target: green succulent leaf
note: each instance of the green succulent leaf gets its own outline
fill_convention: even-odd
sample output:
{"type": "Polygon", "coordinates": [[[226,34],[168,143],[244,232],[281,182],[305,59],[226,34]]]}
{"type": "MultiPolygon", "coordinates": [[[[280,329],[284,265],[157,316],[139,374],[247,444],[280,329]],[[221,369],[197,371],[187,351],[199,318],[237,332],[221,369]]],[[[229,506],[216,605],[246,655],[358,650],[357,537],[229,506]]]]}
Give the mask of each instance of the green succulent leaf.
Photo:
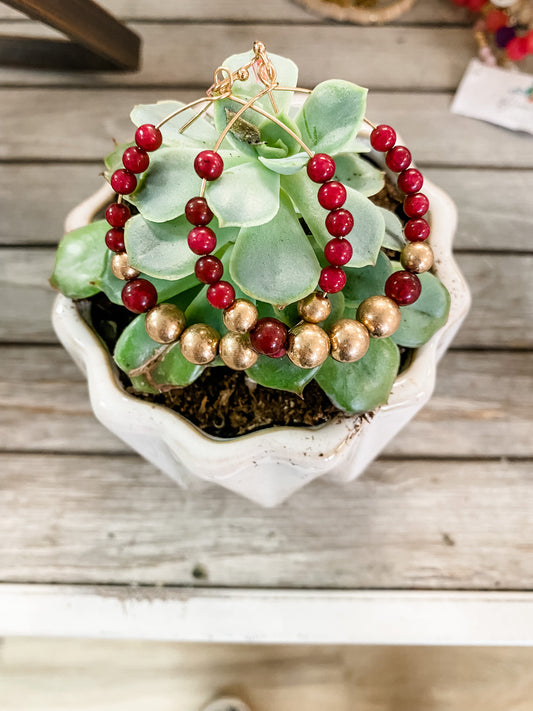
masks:
{"type": "Polygon", "coordinates": [[[112,152],[106,156],[104,160],[105,170],[105,176],[108,181],[112,173],[116,170],[123,167],[122,159],[124,151],[129,147],[136,144],[133,142],[127,143],[117,144],[112,152]]]}
{"type": "Polygon", "coordinates": [[[106,268],[106,257],[109,253],[104,237],[109,227],[106,221],[101,220],[67,233],[60,242],[57,250],[53,272],[50,278],[51,285],[70,298],[77,299],[90,297],[100,291],[99,282],[106,268]]]}
{"type": "Polygon", "coordinates": [[[197,379],[204,369],[204,366],[193,364],[186,360],[181,351],[180,343],[177,342],[167,351],[162,359],[152,371],[152,378],[153,382],[159,385],[173,385],[177,387],[184,387],[189,385],[197,379]]]}
{"type": "Polygon", "coordinates": [[[159,390],[151,385],[145,376],[138,375],[136,376],[130,376],[130,380],[134,389],[138,392],[142,392],[152,394],[158,394],[159,390]]]}
{"type": "Polygon", "coordinates": [[[235,226],[250,227],[264,224],[272,219],[278,211],[279,201],[279,176],[258,163],[258,161],[244,163],[224,170],[220,178],[209,185],[207,192],[207,199],[212,210],[218,219],[220,226],[235,226]]]}
{"type": "MultiPolygon", "coordinates": [[[[218,133],[213,124],[204,117],[197,118],[193,124],[182,133],[179,132],[180,127],[196,115],[207,104],[200,104],[183,112],[163,125],[161,129],[164,144],[178,143],[212,147],[218,139],[218,133]]],[[[172,100],[167,100],[152,104],[136,105],[129,114],[134,125],[152,124],[156,125],[162,120],[185,106],[183,102],[172,100]]]]}
{"type": "MultiPolygon", "coordinates": [[[[141,215],[136,215],[127,222],[125,232],[125,242],[129,263],[134,267],[145,274],[163,279],[178,280],[193,273],[197,256],[192,253],[187,242],[187,236],[191,228],[190,224],[184,216],[162,223],[150,222],[141,215]]],[[[217,250],[230,241],[234,241],[238,233],[237,228],[221,228],[216,230],[217,238],[217,250]]]]}
{"type": "Polygon", "coordinates": [[[357,307],[361,301],[371,296],[384,293],[384,286],[387,279],[393,271],[393,266],[389,259],[383,252],[379,252],[376,264],[363,267],[358,269],[350,268],[345,268],[347,279],[346,285],[343,292],[346,305],[353,307],[357,307]]]}
{"type": "Polygon", "coordinates": [[[279,113],[276,117],[284,125],[280,125],[268,119],[264,120],[260,127],[260,132],[262,141],[256,146],[256,150],[259,156],[269,157],[273,157],[269,152],[269,147],[275,147],[283,152],[281,158],[294,154],[302,150],[300,143],[294,137],[290,135],[286,129],[291,130],[298,137],[300,132],[293,120],[283,113],[279,113]]]}
{"type": "Polygon", "coordinates": [[[127,197],[128,201],[135,205],[144,217],[152,222],[164,222],[175,219],[184,213],[185,205],[190,198],[199,193],[201,181],[194,170],[194,160],[198,152],[197,148],[171,147],[162,147],[151,155],[150,165],[143,175],[143,179],[135,192],[127,197]]]}
{"type": "Polygon", "coordinates": [[[246,374],[255,382],[266,387],[287,391],[300,395],[307,384],[311,381],[320,368],[309,369],[308,370],[296,367],[286,356],[276,359],[261,355],[255,365],[246,370],[246,374]]]}
{"type": "Polygon", "coordinates": [[[259,161],[270,170],[282,175],[291,175],[299,171],[302,167],[306,165],[309,159],[308,155],[304,152],[300,152],[293,155],[281,158],[266,158],[262,156],[259,156],[259,161]]]}
{"type": "Polygon", "coordinates": [[[442,283],[430,272],[419,275],[422,286],[422,291],[418,300],[413,305],[401,307],[401,323],[398,329],[392,337],[393,342],[406,347],[416,348],[421,346],[429,340],[447,321],[450,305],[450,297],[449,293],[442,283]]]}
{"type": "Polygon", "coordinates": [[[165,347],[151,339],[146,332],[145,327],[145,314],[141,314],[134,319],[124,330],[120,336],[115,346],[114,355],[114,359],[117,365],[127,374],[131,371],[140,367],[153,358],[156,353],[164,349],[165,347]]]}
{"type": "Polygon", "coordinates": [[[406,240],[404,236],[402,223],[396,215],[390,211],[384,208],[380,208],[385,221],[385,235],[383,240],[382,247],[400,252],[406,244],[406,240]]]}
{"type": "Polygon", "coordinates": [[[353,152],[345,152],[334,155],[334,158],[336,166],[335,177],[344,185],[352,188],[367,197],[374,195],[382,190],[385,183],[384,172],[378,169],[368,161],[353,152]]]}
{"type": "Polygon", "coordinates": [[[236,243],[233,249],[230,264],[230,271],[232,278],[248,296],[272,304],[282,305],[294,302],[306,295],[316,287],[320,273],[320,266],[310,243],[293,211],[288,197],[282,194],[277,215],[267,223],[258,227],[241,229],[236,243]]]}
{"type": "Polygon", "coordinates": [[[296,123],[300,130],[304,141],[316,152],[323,152],[331,154],[339,153],[355,139],[361,126],[365,111],[367,90],[349,82],[341,80],[328,80],[317,85],[313,91],[308,97],[296,118],[296,123]]]}
{"type": "MultiPolygon", "coordinates": [[[[379,208],[374,205],[371,201],[353,188],[347,187],[347,199],[344,207],[350,211],[354,218],[354,227],[347,237],[353,246],[353,255],[348,265],[352,267],[361,267],[375,263],[384,237],[385,229],[384,219],[379,208]]],[[[290,196],[309,227],[318,244],[323,248],[331,238],[325,227],[326,212],[319,204],[316,195],[316,186],[308,177],[305,170],[289,176],[281,176],[281,186],[290,196]]]]}
{"type": "MultiPolygon", "coordinates": [[[[166,347],[152,340],[145,331],[145,314],[141,314],[134,319],[124,330],[117,342],[114,353],[114,359],[118,366],[127,374],[142,366],[159,353],[163,352],[166,347]]],[[[194,365],[185,360],[181,354],[178,343],[170,348],[152,372],[152,379],[158,384],[171,383],[177,386],[188,385],[199,376],[204,367],[194,365]]],[[[198,292],[197,288],[168,300],[182,309],[191,301],[198,292]]],[[[143,375],[132,376],[132,383],[136,389],[145,392],[157,392],[143,375]]]]}
{"type": "Polygon", "coordinates": [[[353,363],[339,363],[329,356],[316,375],[317,382],[335,406],[351,414],[363,413],[374,409],[380,405],[386,403],[398,372],[400,357],[398,347],[389,339],[370,339],[369,349],[362,359],[353,363]]]}
{"type": "Polygon", "coordinates": [[[331,304],[331,311],[330,315],[320,326],[328,332],[335,322],[344,317],[344,313],[346,308],[345,298],[343,292],[329,294],[329,300],[331,304]]]}

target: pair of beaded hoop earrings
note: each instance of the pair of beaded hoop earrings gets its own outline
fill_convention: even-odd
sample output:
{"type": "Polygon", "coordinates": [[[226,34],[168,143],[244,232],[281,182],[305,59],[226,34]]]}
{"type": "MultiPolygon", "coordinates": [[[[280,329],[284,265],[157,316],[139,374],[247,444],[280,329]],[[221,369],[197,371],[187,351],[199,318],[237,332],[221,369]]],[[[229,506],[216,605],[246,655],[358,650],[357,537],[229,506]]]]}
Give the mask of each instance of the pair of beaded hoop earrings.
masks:
{"type": "Polygon", "coordinates": [[[353,214],[343,207],[347,196],[345,187],[335,179],[335,161],[325,153],[314,154],[294,132],[273,115],[254,103],[267,93],[276,112],[274,91],[312,92],[306,89],[278,86],[275,70],[262,43],[255,42],[251,61],[233,73],[223,66],[216,70],[214,83],[203,97],[179,109],[155,125],[142,124],[135,133],[135,145],[123,151],[123,166],[112,174],[110,182],[119,198],[106,209],[106,219],[110,227],[104,239],[112,252],[111,267],[114,275],[127,282],[122,290],[122,301],[126,308],[137,314],[145,313],[145,331],[156,342],[167,345],[180,341],[181,352],[190,363],[207,366],[219,355],[225,364],[236,371],[253,366],[260,355],[279,358],[285,355],[299,368],[313,368],[322,364],[329,355],[339,362],[355,362],[364,356],[369,346],[369,339],[392,336],[401,323],[400,307],[414,303],[420,296],[421,284],[417,274],[427,271],[433,266],[433,252],[426,242],[431,228],[424,218],[429,208],[429,200],[421,191],[423,175],[411,166],[411,153],[405,146],[396,145],[396,132],[388,125],[375,126],[364,119],[371,128],[370,141],[373,148],[386,154],[386,166],[398,175],[397,185],[405,195],[403,209],[408,219],[403,230],[407,243],[401,254],[402,270],[393,273],[385,282],[385,295],[370,296],[359,305],[355,319],[343,318],[334,323],[328,332],[319,326],[332,313],[328,294],[341,292],[346,283],[346,274],[342,267],[350,261],[353,249],[347,237],[354,226],[353,214]],[[215,232],[208,226],[214,217],[205,197],[206,184],[221,177],[224,165],[218,150],[229,130],[247,109],[258,112],[280,126],[296,140],[309,157],[306,168],[309,179],[320,185],[317,196],[319,204],[326,210],[325,225],[331,237],[323,252],[328,265],[321,270],[318,289],[298,302],[299,322],[290,328],[276,318],[258,318],[256,305],[247,299],[237,298],[233,286],[223,279],[224,265],[213,253],[217,243],[215,232]],[[199,196],[192,197],[185,206],[185,217],[192,226],[188,236],[188,246],[196,256],[195,274],[200,282],[207,285],[207,300],[213,308],[223,310],[223,323],[229,331],[221,337],[210,325],[197,323],[186,326],[184,313],[171,303],[158,303],[157,288],[128,263],[124,240],[124,227],[132,214],[122,198],[137,189],[137,175],[149,169],[150,154],[162,145],[161,126],[185,111],[203,103],[203,108],[179,130],[184,131],[214,102],[224,98],[234,101],[242,107],[231,117],[212,150],[202,150],[194,160],[194,170],[202,180],[199,196]],[[245,100],[232,93],[234,81],[247,81],[251,68],[264,87],[253,99],[245,100]]]}

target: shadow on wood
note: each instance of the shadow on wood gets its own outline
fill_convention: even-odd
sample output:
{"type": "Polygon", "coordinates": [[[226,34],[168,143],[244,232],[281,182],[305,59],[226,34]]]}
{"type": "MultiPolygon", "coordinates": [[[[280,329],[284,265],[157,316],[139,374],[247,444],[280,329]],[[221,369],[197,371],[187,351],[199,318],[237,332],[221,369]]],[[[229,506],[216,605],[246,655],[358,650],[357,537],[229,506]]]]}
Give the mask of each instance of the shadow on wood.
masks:
{"type": "Polygon", "coordinates": [[[139,36],[91,0],[71,0],[68,4],[56,0],[3,0],[9,5],[23,12],[31,18],[45,23],[67,35],[72,41],[18,37],[0,37],[0,64],[6,66],[29,67],[44,69],[96,70],[114,70],[134,71],[139,68],[141,40],[139,36]]]}

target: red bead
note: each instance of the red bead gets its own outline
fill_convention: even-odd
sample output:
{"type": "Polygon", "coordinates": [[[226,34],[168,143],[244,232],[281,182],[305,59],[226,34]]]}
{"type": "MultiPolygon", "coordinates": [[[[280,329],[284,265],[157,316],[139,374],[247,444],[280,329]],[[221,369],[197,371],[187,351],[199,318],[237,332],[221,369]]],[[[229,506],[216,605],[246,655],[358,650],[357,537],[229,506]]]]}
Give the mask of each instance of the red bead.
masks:
{"type": "Polygon", "coordinates": [[[217,257],[211,256],[204,256],[197,260],[195,267],[195,274],[199,281],[208,284],[213,284],[219,281],[223,274],[224,269],[221,261],[217,257]]]}
{"type": "Polygon", "coordinates": [[[160,147],[162,143],[162,136],[161,131],[152,124],[146,124],[139,126],[135,134],[135,140],[138,146],[146,151],[154,151],[160,147]]]}
{"type": "Polygon", "coordinates": [[[332,157],[326,154],[318,153],[313,156],[307,163],[307,172],[310,179],[315,182],[320,183],[324,183],[334,177],[335,169],[335,163],[332,157]]]}
{"type": "Polygon", "coordinates": [[[143,278],[139,278],[126,283],[122,290],[121,294],[124,305],[131,311],[138,314],[147,312],[157,304],[157,290],[151,282],[143,278]]]}
{"type": "Polygon", "coordinates": [[[260,318],[250,333],[250,338],[252,346],[258,353],[272,357],[281,357],[280,351],[285,349],[288,335],[288,329],[282,322],[277,319],[269,317],[260,318]]]}
{"type": "Polygon", "coordinates": [[[204,255],[208,254],[214,250],[216,246],[216,235],[211,228],[203,226],[195,227],[188,233],[188,245],[192,252],[198,255],[204,255]]]}
{"type": "Polygon", "coordinates": [[[422,188],[423,182],[423,176],[416,168],[410,168],[403,171],[398,177],[397,183],[400,190],[406,194],[417,193],[422,188]]]}
{"type": "Polygon", "coordinates": [[[320,205],[325,209],[332,210],[339,208],[345,203],[347,195],[345,187],[339,181],[330,181],[323,184],[318,191],[318,200],[320,205]]]}
{"type": "Polygon", "coordinates": [[[325,222],[327,231],[334,237],[340,237],[349,234],[353,228],[354,222],[352,213],[347,210],[341,208],[328,213],[325,222]]]}
{"type": "Polygon", "coordinates": [[[107,246],[111,251],[116,252],[125,252],[124,235],[124,228],[112,228],[108,230],[105,236],[105,242],[107,246]]]}
{"type": "Polygon", "coordinates": [[[510,40],[506,47],[506,51],[508,58],[512,61],[521,61],[527,56],[528,52],[528,39],[526,35],[522,37],[516,37],[510,40]]]}
{"type": "Polygon", "coordinates": [[[385,284],[385,294],[396,302],[400,306],[410,305],[416,301],[420,295],[422,286],[420,280],[417,275],[404,271],[398,271],[390,275],[385,284]]]}
{"type": "Polygon", "coordinates": [[[419,241],[423,241],[427,239],[430,233],[430,227],[427,221],[421,217],[417,219],[412,219],[407,222],[404,229],[404,234],[407,240],[412,242],[419,241]]]}
{"type": "Polygon", "coordinates": [[[185,215],[187,220],[192,224],[198,226],[205,226],[212,220],[213,214],[209,207],[205,198],[201,197],[194,197],[188,201],[185,207],[185,215]]]}
{"type": "Polygon", "coordinates": [[[197,155],[194,162],[194,169],[200,178],[210,181],[217,179],[222,173],[224,165],[223,160],[219,154],[211,150],[204,150],[197,155]]]}
{"type": "Polygon", "coordinates": [[[429,200],[425,194],[421,193],[417,193],[412,195],[409,195],[405,198],[403,206],[404,213],[411,218],[423,217],[427,212],[429,208],[429,200]]]}
{"type": "Polygon", "coordinates": [[[118,169],[111,175],[111,185],[114,191],[119,194],[123,194],[123,195],[132,193],[136,189],[137,183],[137,179],[135,175],[126,169],[118,169]]]}
{"type": "Polygon", "coordinates": [[[132,214],[129,209],[124,203],[111,203],[106,210],[105,217],[108,223],[113,227],[123,227],[132,214]]]}
{"type": "Polygon", "coordinates": [[[124,151],[122,160],[124,167],[133,173],[142,173],[148,168],[150,160],[147,152],[143,149],[136,146],[131,146],[124,151]]]}
{"type": "Polygon", "coordinates": [[[336,293],[342,291],[346,283],[346,273],[338,266],[329,266],[322,269],[318,285],[325,293],[336,293]]]}
{"type": "Polygon", "coordinates": [[[411,162],[411,152],[404,146],[395,146],[386,153],[386,163],[390,170],[398,173],[408,168],[411,162]]]}
{"type": "Polygon", "coordinates": [[[498,9],[494,9],[487,14],[485,18],[485,27],[487,31],[494,33],[499,29],[507,24],[507,16],[505,12],[498,9]]]}
{"type": "Polygon", "coordinates": [[[329,263],[334,266],[341,266],[347,264],[350,260],[353,253],[353,249],[351,244],[347,239],[335,238],[328,242],[324,250],[324,255],[329,263]]]}
{"type": "Polygon", "coordinates": [[[467,7],[473,12],[479,12],[485,4],[486,4],[487,0],[468,0],[467,7]]]}
{"type": "Polygon", "coordinates": [[[225,309],[232,305],[235,300],[235,291],[232,285],[225,281],[218,281],[218,282],[208,287],[207,292],[207,298],[209,302],[214,308],[221,309],[225,309]]]}
{"type": "Polygon", "coordinates": [[[370,141],[373,148],[378,151],[384,152],[390,150],[395,144],[397,136],[393,128],[383,124],[378,126],[371,132],[370,141]]]}
{"type": "Polygon", "coordinates": [[[286,355],[286,350],[285,348],[281,348],[277,353],[269,355],[269,357],[276,359],[281,358],[286,355]]]}

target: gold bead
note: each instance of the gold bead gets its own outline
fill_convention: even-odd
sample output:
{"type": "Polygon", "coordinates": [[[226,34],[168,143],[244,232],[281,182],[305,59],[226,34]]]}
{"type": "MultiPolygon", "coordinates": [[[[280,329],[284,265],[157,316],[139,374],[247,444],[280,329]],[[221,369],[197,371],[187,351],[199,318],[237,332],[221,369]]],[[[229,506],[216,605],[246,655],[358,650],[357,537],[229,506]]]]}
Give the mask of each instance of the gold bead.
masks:
{"type": "Polygon", "coordinates": [[[251,330],[255,325],[258,319],[258,314],[257,309],[253,303],[245,299],[236,299],[231,306],[224,310],[223,315],[223,320],[224,324],[229,331],[240,333],[245,333],[251,330]]]}
{"type": "Polygon", "coordinates": [[[120,252],[114,254],[111,259],[111,269],[114,275],[119,279],[127,281],[137,277],[140,273],[139,271],[129,265],[128,258],[126,252],[120,252]]]}
{"type": "Polygon", "coordinates": [[[336,360],[340,362],[350,363],[361,359],[367,352],[369,345],[369,334],[367,329],[361,322],[351,319],[341,319],[333,324],[329,334],[331,343],[331,356],[336,360]]]}
{"type": "Polygon", "coordinates": [[[145,323],[145,328],[146,332],[150,338],[158,343],[165,344],[171,343],[177,340],[185,327],[185,318],[183,313],[176,305],[169,303],[161,303],[153,308],[146,314],[145,323]]]}
{"type": "Polygon", "coordinates": [[[215,329],[205,324],[198,323],[190,326],[183,333],[180,341],[181,351],[186,360],[194,364],[201,365],[205,365],[213,361],[216,356],[219,339],[219,335],[215,329]]]}
{"type": "Polygon", "coordinates": [[[258,354],[252,347],[250,341],[250,337],[248,333],[239,333],[230,331],[221,338],[219,345],[219,354],[224,363],[230,368],[237,371],[244,370],[252,366],[257,362],[258,354]]]}
{"type": "Polygon", "coordinates": [[[400,308],[393,300],[385,296],[377,295],[365,299],[359,306],[357,310],[357,320],[361,322],[368,330],[371,337],[378,338],[383,338],[391,336],[399,327],[401,320],[400,308]]]}
{"type": "Polygon", "coordinates": [[[246,81],[249,77],[249,72],[245,67],[238,69],[236,75],[238,80],[242,81],[246,81]]]}
{"type": "Polygon", "coordinates": [[[327,319],[331,312],[331,302],[323,293],[313,292],[298,302],[298,312],[301,318],[307,322],[316,324],[327,319]]]}
{"type": "Polygon", "coordinates": [[[427,243],[421,241],[419,242],[411,242],[404,247],[401,254],[401,263],[404,268],[410,272],[417,274],[427,272],[433,265],[434,261],[434,257],[432,249],[427,243]]]}
{"type": "Polygon", "coordinates": [[[315,324],[305,323],[293,328],[290,332],[287,353],[290,360],[298,367],[308,369],[316,367],[322,364],[326,359],[328,355],[330,347],[330,342],[327,333],[321,328],[315,324]]]}

